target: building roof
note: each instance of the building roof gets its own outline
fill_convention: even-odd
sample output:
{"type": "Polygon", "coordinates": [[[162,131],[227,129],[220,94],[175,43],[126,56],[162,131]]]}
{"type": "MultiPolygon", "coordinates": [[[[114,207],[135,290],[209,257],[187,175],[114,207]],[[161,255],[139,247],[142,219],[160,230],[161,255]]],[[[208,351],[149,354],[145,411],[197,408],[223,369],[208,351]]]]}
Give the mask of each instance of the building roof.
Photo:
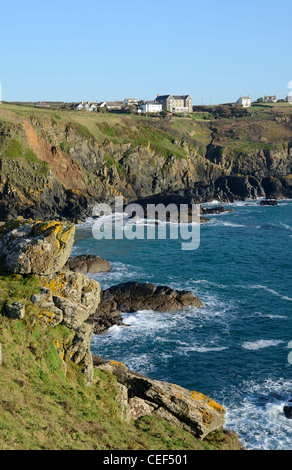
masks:
{"type": "Polygon", "coordinates": [[[185,99],[191,96],[189,94],[183,95],[173,95],[169,94],[167,95],[158,95],[156,99],[159,100],[161,99],[164,100],[170,97],[173,97],[175,99],[185,99]]]}
{"type": "Polygon", "coordinates": [[[160,105],[161,107],[161,103],[157,103],[156,101],[152,100],[148,101],[146,101],[145,104],[156,105],[160,105]]]}
{"type": "Polygon", "coordinates": [[[121,106],[125,103],[117,101],[113,102],[106,101],[104,102],[106,106],[121,106]]]}

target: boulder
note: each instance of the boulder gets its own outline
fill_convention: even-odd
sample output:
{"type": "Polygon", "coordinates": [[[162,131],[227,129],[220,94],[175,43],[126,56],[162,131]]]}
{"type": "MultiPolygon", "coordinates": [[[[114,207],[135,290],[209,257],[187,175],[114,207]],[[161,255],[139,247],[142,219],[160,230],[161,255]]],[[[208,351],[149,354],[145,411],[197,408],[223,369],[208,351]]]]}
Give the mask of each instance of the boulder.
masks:
{"type": "Polygon", "coordinates": [[[100,298],[100,286],[97,281],[89,279],[87,276],[80,273],[74,273],[70,271],[60,271],[54,274],[40,277],[40,280],[43,287],[50,290],[52,294],[52,299],[54,304],[63,314],[63,323],[69,328],[76,329],[80,327],[96,310],[99,304],[100,298]]]}
{"type": "Polygon", "coordinates": [[[23,320],[25,315],[25,306],[22,302],[18,301],[16,301],[11,304],[5,304],[5,314],[10,318],[23,320]]]}
{"type": "Polygon", "coordinates": [[[198,437],[203,439],[212,431],[222,428],[225,422],[225,411],[223,407],[210,398],[200,393],[194,391],[190,391],[177,385],[150,379],[142,375],[129,371],[125,365],[116,361],[109,361],[104,364],[100,364],[97,368],[110,372],[116,376],[119,384],[124,385],[120,389],[120,393],[117,398],[117,402],[122,405],[122,412],[125,417],[135,419],[147,415],[152,415],[171,422],[198,437]]]}
{"type": "Polygon", "coordinates": [[[94,255],[82,255],[78,256],[70,257],[66,264],[70,271],[82,273],[86,274],[87,273],[93,273],[106,272],[111,269],[111,265],[106,259],[102,259],[98,256],[94,255]]]}
{"type": "Polygon", "coordinates": [[[61,223],[57,221],[44,222],[40,221],[26,220],[19,218],[9,222],[0,227],[0,251],[3,264],[6,270],[14,273],[27,274],[53,274],[64,266],[69,257],[74,240],[75,228],[74,224],[61,223]]]}
{"type": "Polygon", "coordinates": [[[43,320],[47,324],[53,327],[59,324],[63,321],[63,314],[62,310],[58,308],[55,304],[53,300],[53,296],[51,290],[47,288],[41,288],[41,292],[32,296],[31,301],[40,309],[39,318],[43,320]]]}
{"type": "Polygon", "coordinates": [[[183,290],[181,291],[173,289],[167,286],[157,286],[151,283],[128,282],[113,286],[106,290],[102,291],[101,300],[98,311],[119,311],[130,313],[140,310],[150,310],[162,312],[172,311],[176,311],[188,306],[199,308],[205,307],[199,298],[194,296],[192,292],[183,290]]]}
{"type": "Polygon", "coordinates": [[[151,310],[159,312],[163,312],[176,311],[188,306],[202,309],[204,305],[198,297],[194,296],[192,292],[188,291],[181,291],[173,289],[167,286],[156,286],[150,283],[127,282],[113,286],[101,292],[100,302],[96,311],[90,318],[94,325],[94,334],[100,334],[105,333],[112,325],[122,325],[122,317],[121,313],[128,313],[135,312],[139,310],[151,310]]]}

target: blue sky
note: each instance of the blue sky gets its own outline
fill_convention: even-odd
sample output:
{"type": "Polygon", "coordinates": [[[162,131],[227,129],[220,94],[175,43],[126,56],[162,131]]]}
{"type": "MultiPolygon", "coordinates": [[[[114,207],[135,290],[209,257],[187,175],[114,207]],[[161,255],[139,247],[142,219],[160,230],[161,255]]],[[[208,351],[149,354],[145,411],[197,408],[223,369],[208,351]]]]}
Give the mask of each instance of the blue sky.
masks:
{"type": "Polygon", "coordinates": [[[152,99],[158,94],[190,94],[196,104],[214,104],[236,100],[241,95],[249,94],[254,99],[264,95],[275,94],[279,97],[285,97],[288,93],[288,82],[292,80],[291,41],[292,0],[246,0],[242,2],[235,0],[179,0],[134,0],[64,0],[45,2],[30,0],[11,0],[0,5],[0,36],[1,44],[0,79],[3,91],[3,99],[9,101],[22,101],[51,100],[69,101],[88,100],[94,101],[122,99],[130,97],[141,99],[152,99]]]}

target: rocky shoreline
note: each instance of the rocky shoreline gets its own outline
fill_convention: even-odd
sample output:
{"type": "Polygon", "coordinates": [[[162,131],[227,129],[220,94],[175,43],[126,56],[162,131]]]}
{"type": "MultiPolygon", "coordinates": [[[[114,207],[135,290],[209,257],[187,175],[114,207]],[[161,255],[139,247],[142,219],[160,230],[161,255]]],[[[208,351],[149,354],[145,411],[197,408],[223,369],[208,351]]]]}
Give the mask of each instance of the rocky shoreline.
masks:
{"type": "MultiPolygon", "coordinates": [[[[168,191],[164,191],[137,199],[133,196],[125,199],[125,203],[135,203],[146,209],[147,204],[178,204],[205,204],[215,200],[222,204],[260,198],[266,198],[267,200],[288,199],[292,198],[292,178],[288,176],[279,177],[262,177],[229,175],[195,183],[191,187],[168,191]]],[[[15,191],[1,192],[0,197],[0,221],[4,222],[19,217],[39,219],[44,221],[52,219],[62,221],[68,221],[76,224],[84,222],[88,217],[92,217],[97,204],[104,203],[114,206],[114,197],[98,199],[95,195],[91,195],[80,191],[67,190],[65,195],[61,197],[53,192],[46,196],[41,194],[38,201],[22,203],[19,195],[15,191]]],[[[200,222],[205,222],[203,216],[200,222]]]]}
{"type": "MultiPolygon", "coordinates": [[[[152,380],[128,370],[126,366],[115,361],[98,361],[92,355],[90,347],[94,328],[94,317],[100,308],[110,312],[113,302],[117,308],[136,309],[139,305],[160,311],[178,309],[188,305],[198,308],[203,308],[203,303],[189,292],[174,290],[164,286],[159,287],[149,284],[130,283],[105,291],[103,302],[99,283],[89,278],[83,273],[78,272],[78,261],[81,271],[90,270],[100,258],[94,259],[82,256],[78,260],[74,258],[69,261],[69,266],[73,264],[75,271],[71,271],[67,266],[74,239],[75,226],[54,221],[46,222],[27,220],[20,218],[0,226],[0,248],[2,268],[17,276],[36,276],[42,288],[32,296],[30,301],[38,310],[38,318],[30,317],[29,321],[32,328],[36,320],[41,321],[46,328],[54,328],[59,325],[65,325],[73,334],[72,341],[55,345],[63,362],[66,374],[66,358],[82,367],[85,382],[89,388],[93,384],[94,367],[98,367],[116,376],[119,384],[119,393],[116,399],[119,405],[124,421],[133,420],[143,416],[153,415],[170,422],[202,439],[215,430],[222,429],[225,422],[225,411],[223,407],[201,393],[190,391],[176,385],[152,380]]],[[[7,303],[5,305],[5,315],[9,318],[25,321],[27,315],[24,304],[17,302],[7,303]]]]}

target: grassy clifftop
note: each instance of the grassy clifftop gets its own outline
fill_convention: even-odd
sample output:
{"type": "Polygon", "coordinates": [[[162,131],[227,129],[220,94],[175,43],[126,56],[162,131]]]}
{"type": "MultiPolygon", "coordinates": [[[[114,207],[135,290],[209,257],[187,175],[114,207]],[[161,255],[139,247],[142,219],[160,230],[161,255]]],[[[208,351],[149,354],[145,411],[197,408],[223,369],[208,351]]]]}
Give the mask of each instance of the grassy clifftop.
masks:
{"type": "Polygon", "coordinates": [[[90,215],[91,201],[112,202],[115,196],[123,196],[126,203],[154,195],[193,188],[196,183],[207,182],[226,175],[251,175],[257,177],[284,177],[292,173],[292,107],[286,103],[275,106],[255,106],[247,111],[224,106],[207,107],[188,116],[141,116],[133,114],[75,112],[64,109],[42,109],[12,104],[0,104],[0,216],[3,221],[9,216],[40,217],[70,217],[83,218],[90,215]]]}

